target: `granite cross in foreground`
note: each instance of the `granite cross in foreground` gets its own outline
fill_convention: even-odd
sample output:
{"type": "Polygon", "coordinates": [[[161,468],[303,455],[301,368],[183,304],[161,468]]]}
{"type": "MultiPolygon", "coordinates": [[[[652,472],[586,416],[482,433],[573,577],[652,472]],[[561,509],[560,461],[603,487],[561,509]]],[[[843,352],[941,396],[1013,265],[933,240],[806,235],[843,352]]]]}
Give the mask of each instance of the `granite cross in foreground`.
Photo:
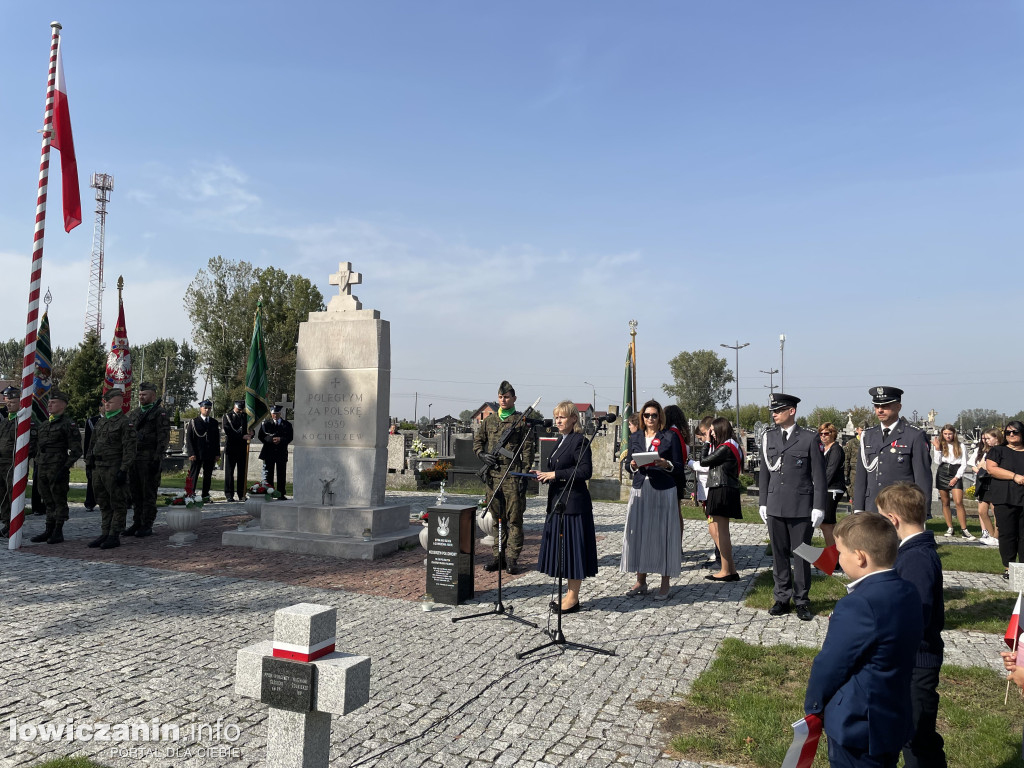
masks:
{"type": "Polygon", "coordinates": [[[370,658],[335,652],[336,609],[320,605],[301,603],[276,611],[274,619],[274,639],[243,648],[237,654],[235,692],[270,705],[267,740],[267,765],[271,768],[326,768],[329,762],[331,714],[344,715],[366,704],[369,700],[370,658]]]}

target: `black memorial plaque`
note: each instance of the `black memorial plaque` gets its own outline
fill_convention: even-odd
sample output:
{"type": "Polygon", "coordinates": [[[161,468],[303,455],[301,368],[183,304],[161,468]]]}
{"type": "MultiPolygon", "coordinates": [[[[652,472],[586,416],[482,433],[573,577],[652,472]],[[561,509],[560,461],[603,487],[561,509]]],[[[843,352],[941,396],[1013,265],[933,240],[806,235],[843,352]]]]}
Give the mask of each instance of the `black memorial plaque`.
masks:
{"type": "Polygon", "coordinates": [[[314,686],[316,678],[316,668],[314,664],[269,656],[264,656],[263,660],[261,686],[261,702],[277,709],[303,713],[314,711],[314,686]]]}
{"type": "Polygon", "coordinates": [[[455,605],[474,597],[473,558],[475,547],[475,507],[448,504],[428,508],[428,547],[426,592],[434,602],[455,605]]]}

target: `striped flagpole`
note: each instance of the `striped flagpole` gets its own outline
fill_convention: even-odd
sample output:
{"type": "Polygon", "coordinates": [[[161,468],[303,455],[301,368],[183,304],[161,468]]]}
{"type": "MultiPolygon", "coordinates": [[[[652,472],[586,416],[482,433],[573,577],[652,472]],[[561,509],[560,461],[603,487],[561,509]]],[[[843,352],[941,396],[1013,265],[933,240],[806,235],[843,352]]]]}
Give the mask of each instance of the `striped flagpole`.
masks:
{"type": "Polygon", "coordinates": [[[29,446],[35,366],[35,354],[45,226],[45,221],[53,116],[58,46],[61,24],[55,21],[51,25],[52,31],[39,176],[33,247],[20,405],[18,417],[11,518],[8,549],[17,550],[21,544],[29,459],[29,446]]]}

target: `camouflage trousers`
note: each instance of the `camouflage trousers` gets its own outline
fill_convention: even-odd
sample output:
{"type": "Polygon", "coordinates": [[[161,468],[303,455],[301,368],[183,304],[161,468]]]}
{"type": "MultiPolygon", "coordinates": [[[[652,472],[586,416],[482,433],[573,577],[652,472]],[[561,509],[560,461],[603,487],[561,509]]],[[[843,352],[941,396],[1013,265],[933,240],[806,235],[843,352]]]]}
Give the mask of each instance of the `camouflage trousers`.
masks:
{"type": "Polygon", "coordinates": [[[0,462],[0,523],[6,526],[10,524],[11,516],[14,466],[13,462],[0,462]]]}
{"type": "Polygon", "coordinates": [[[496,488],[491,484],[499,478],[495,478],[488,482],[487,500],[490,504],[490,513],[497,523],[499,517],[503,518],[500,543],[496,536],[493,551],[494,557],[498,557],[500,544],[507,560],[518,560],[523,544],[523,521],[526,504],[525,491],[525,483],[521,483],[519,478],[508,478],[496,488]]]}
{"type": "Polygon", "coordinates": [[[141,528],[150,527],[154,524],[157,513],[156,503],[160,481],[162,476],[160,459],[136,459],[129,471],[129,477],[134,514],[133,523],[141,528]]]}
{"type": "Polygon", "coordinates": [[[125,529],[127,511],[126,484],[118,484],[116,478],[119,468],[115,466],[104,467],[96,466],[93,470],[93,483],[97,504],[101,509],[101,530],[104,535],[119,534],[125,529]]]}
{"type": "Polygon", "coordinates": [[[47,523],[66,522],[69,518],[69,509],[67,500],[69,489],[69,471],[58,464],[53,466],[38,466],[33,479],[33,488],[37,487],[45,508],[47,523]]]}

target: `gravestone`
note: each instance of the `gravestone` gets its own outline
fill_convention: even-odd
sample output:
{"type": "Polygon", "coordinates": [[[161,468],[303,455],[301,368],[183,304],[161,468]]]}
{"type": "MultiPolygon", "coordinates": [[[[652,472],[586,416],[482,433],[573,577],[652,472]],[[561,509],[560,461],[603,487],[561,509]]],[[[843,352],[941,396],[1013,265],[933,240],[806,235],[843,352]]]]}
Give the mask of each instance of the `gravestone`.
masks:
{"type": "Polygon", "coordinates": [[[476,507],[453,504],[440,504],[428,508],[427,569],[426,592],[435,603],[457,605],[473,597],[474,592],[475,516],[476,507]]]}
{"type": "Polygon", "coordinates": [[[300,325],[296,359],[296,383],[292,441],[293,492],[292,499],[263,505],[259,528],[224,532],[222,544],[357,559],[377,559],[418,541],[419,528],[409,526],[409,505],[387,505],[384,498],[388,461],[390,381],[390,325],[377,310],[363,310],[358,298],[348,292],[363,279],[346,261],[329,280],[340,288],[324,312],[314,312],[300,325]],[[324,504],[323,483],[332,481],[333,503],[324,504]]]}
{"type": "Polygon", "coordinates": [[[249,646],[238,651],[236,661],[235,693],[242,696],[257,699],[269,705],[266,764],[272,768],[325,768],[329,763],[331,715],[345,715],[366,704],[369,700],[370,658],[336,652],[336,608],[312,604],[298,604],[276,611],[274,619],[274,639],[249,646]]]}

